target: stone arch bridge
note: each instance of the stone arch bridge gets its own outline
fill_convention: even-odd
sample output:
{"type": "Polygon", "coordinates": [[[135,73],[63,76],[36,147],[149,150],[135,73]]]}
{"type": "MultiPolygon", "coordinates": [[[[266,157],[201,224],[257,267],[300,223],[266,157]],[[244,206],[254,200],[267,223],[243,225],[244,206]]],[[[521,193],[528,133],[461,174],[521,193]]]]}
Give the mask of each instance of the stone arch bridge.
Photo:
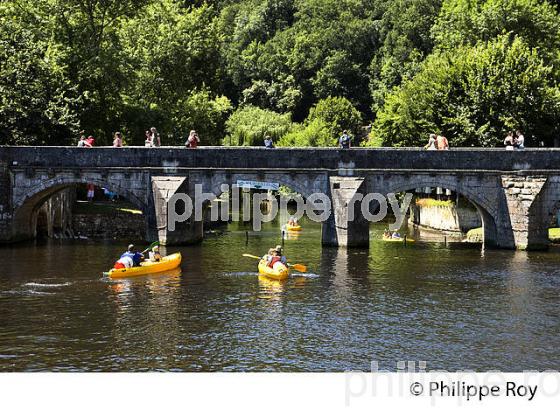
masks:
{"type": "Polygon", "coordinates": [[[84,149],[71,147],[0,147],[0,242],[11,242],[32,238],[34,234],[33,218],[39,207],[54,193],[78,183],[91,183],[108,188],[126,198],[145,214],[147,240],[158,239],[167,244],[187,243],[203,240],[202,222],[186,221],[171,233],[167,228],[167,200],[175,193],[194,194],[194,187],[200,183],[204,192],[219,194],[221,184],[233,184],[240,180],[249,180],[275,182],[291,187],[306,197],[314,193],[324,193],[331,198],[334,211],[323,225],[323,244],[338,246],[367,246],[369,242],[368,222],[361,218],[348,221],[350,199],[356,194],[401,192],[426,187],[443,187],[459,193],[471,201],[480,212],[484,230],[485,246],[513,249],[533,249],[546,247],[548,243],[548,226],[560,202],[560,149],[527,149],[520,151],[507,151],[500,149],[455,149],[448,151],[426,151],[418,149],[367,149],[291,148],[267,150],[263,148],[206,147],[193,150],[172,147],[150,148],[141,147],[84,149]]]}

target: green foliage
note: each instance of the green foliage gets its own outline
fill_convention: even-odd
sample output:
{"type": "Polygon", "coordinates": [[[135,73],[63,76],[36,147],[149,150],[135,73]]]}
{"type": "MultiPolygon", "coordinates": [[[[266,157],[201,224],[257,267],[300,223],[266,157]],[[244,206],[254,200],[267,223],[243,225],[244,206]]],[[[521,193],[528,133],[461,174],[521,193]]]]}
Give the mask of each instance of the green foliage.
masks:
{"type": "Polygon", "coordinates": [[[446,49],[450,49],[467,44],[474,45],[480,41],[487,42],[500,35],[507,33],[524,38],[528,45],[533,48],[539,47],[543,57],[546,56],[548,62],[557,57],[560,46],[560,19],[557,6],[546,0],[444,0],[440,14],[432,30],[437,46],[446,49]]]}
{"type": "Polygon", "coordinates": [[[228,135],[223,140],[224,145],[243,146],[263,146],[265,135],[270,135],[274,141],[277,141],[291,130],[293,125],[289,114],[281,114],[268,110],[252,106],[246,106],[235,111],[229,118],[226,123],[226,130],[228,135]]]}
{"type": "Polygon", "coordinates": [[[198,8],[184,8],[177,1],[166,0],[151,3],[141,14],[123,24],[121,38],[126,48],[130,63],[134,65],[135,78],[129,93],[145,106],[156,104],[164,109],[173,107],[194,89],[208,87],[215,89],[218,81],[220,36],[214,17],[214,12],[211,7],[204,5],[198,8]]]}
{"type": "Polygon", "coordinates": [[[451,200],[441,200],[433,198],[427,197],[429,198],[417,198],[415,202],[417,206],[422,207],[450,207],[454,206],[454,202],[451,200]]]}
{"type": "Polygon", "coordinates": [[[13,4],[9,2],[0,5],[0,46],[0,144],[50,144],[63,145],[70,142],[71,134],[78,131],[79,123],[77,113],[81,100],[74,85],[66,77],[65,68],[56,64],[59,50],[51,48],[41,32],[29,26],[19,17],[13,4]]]}
{"type": "Polygon", "coordinates": [[[328,97],[318,102],[311,110],[308,117],[308,122],[318,119],[323,121],[329,128],[329,129],[335,136],[339,136],[343,130],[347,130],[354,134],[358,134],[362,121],[361,114],[352,104],[349,100],[343,97],[328,97]]]}
{"type": "Polygon", "coordinates": [[[296,120],[302,120],[316,100],[330,95],[344,96],[360,107],[367,109],[369,98],[367,87],[367,68],[374,50],[372,40],[375,36],[374,17],[378,6],[367,0],[275,0],[248,0],[226,7],[221,14],[222,24],[227,31],[224,51],[228,72],[236,88],[241,90],[245,102],[280,111],[290,111],[296,120]],[[288,101],[279,105],[278,100],[288,101]],[[255,88],[262,91],[255,94],[255,88]]]}
{"type": "Polygon", "coordinates": [[[322,147],[337,146],[337,135],[332,133],[332,131],[327,123],[321,119],[317,118],[312,120],[305,126],[294,127],[294,129],[279,140],[277,146],[301,146],[322,147]]]}
{"type": "Polygon", "coordinates": [[[173,111],[171,119],[175,132],[172,133],[170,145],[184,144],[191,129],[195,129],[200,137],[202,145],[219,145],[225,135],[225,122],[227,118],[227,114],[231,111],[232,107],[230,100],[224,96],[220,96],[213,98],[208,91],[192,91],[185,99],[179,102],[177,109],[173,111]]]}
{"type": "Polygon", "coordinates": [[[114,131],[122,131],[128,144],[143,144],[145,129],[157,126],[165,144],[183,144],[187,132],[194,127],[206,145],[225,141],[225,118],[233,113],[227,129],[233,144],[260,145],[265,132],[272,134],[279,145],[333,146],[344,127],[358,135],[362,120],[377,121],[366,145],[424,145],[422,133],[434,131],[445,132],[455,145],[493,145],[500,142],[504,130],[518,126],[548,143],[558,130],[558,100],[560,77],[560,19],[558,2],[542,0],[289,0],[5,0],[0,2],[0,144],[73,144],[79,128],[95,136],[98,144],[110,144],[114,131]]]}
{"type": "Polygon", "coordinates": [[[549,144],[557,131],[560,118],[560,94],[554,80],[551,67],[545,64],[536,51],[519,38],[512,40],[506,34],[486,44],[481,43],[474,47],[467,46],[430,56],[419,73],[388,98],[374,125],[373,133],[383,139],[384,145],[411,146],[424,145],[429,132],[445,133],[452,146],[490,146],[501,145],[505,132],[518,127],[524,129],[526,135],[534,134],[549,144]]]}
{"type": "Polygon", "coordinates": [[[430,30],[439,12],[443,0],[393,0],[387,2],[385,11],[379,21],[378,32],[380,47],[373,57],[370,64],[370,89],[373,102],[373,111],[377,112],[383,105],[386,96],[393,88],[410,79],[419,71],[422,61],[431,53],[433,46],[433,41],[430,34],[430,30]]]}
{"type": "Polygon", "coordinates": [[[341,134],[343,130],[347,130],[356,135],[361,124],[361,114],[348,100],[342,97],[330,97],[321,100],[312,108],[303,126],[296,127],[278,142],[278,146],[299,146],[332,147],[338,145],[338,138],[341,134]]]}

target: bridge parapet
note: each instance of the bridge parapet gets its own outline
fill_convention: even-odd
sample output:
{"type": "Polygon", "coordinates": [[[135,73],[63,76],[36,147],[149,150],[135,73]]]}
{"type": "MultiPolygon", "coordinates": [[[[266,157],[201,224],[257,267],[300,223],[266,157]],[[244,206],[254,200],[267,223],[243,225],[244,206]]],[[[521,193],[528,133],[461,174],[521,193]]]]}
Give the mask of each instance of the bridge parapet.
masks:
{"type": "Polygon", "coordinates": [[[505,248],[524,248],[539,247],[545,243],[548,224],[560,198],[560,149],[528,149],[517,151],[498,149],[454,149],[447,151],[427,151],[419,149],[382,149],[280,148],[271,150],[262,148],[204,147],[194,150],[177,147],[146,148],[142,147],[116,148],[105,147],[89,149],[70,147],[0,147],[0,242],[26,238],[34,234],[31,225],[33,212],[53,192],[73,184],[89,182],[109,188],[130,200],[146,214],[146,238],[162,237],[169,242],[190,242],[203,238],[200,224],[184,230],[185,238],[180,235],[169,235],[162,227],[162,195],[157,185],[172,178],[190,181],[181,190],[192,194],[193,184],[201,184],[208,193],[219,194],[220,184],[232,184],[241,179],[278,182],[287,185],[306,196],[319,192],[329,194],[336,206],[336,216],[324,223],[323,243],[341,246],[366,246],[369,240],[366,220],[345,221],[344,203],[348,192],[385,194],[425,187],[443,187],[462,194],[476,206],[482,217],[486,243],[505,248]]]}
{"type": "Polygon", "coordinates": [[[361,148],[346,150],[330,148],[286,148],[268,149],[262,148],[204,147],[197,149],[188,149],[176,147],[165,147],[155,148],[135,147],[114,149],[107,147],[88,149],[72,147],[0,147],[0,158],[10,167],[25,167],[59,169],[78,168],[139,168],[175,171],[182,169],[276,169],[344,171],[344,176],[353,176],[347,173],[374,170],[414,170],[493,172],[515,172],[519,173],[550,172],[560,172],[560,149],[529,149],[514,151],[508,151],[501,149],[454,149],[447,151],[428,151],[420,149],[384,148],[371,149],[361,148]]]}

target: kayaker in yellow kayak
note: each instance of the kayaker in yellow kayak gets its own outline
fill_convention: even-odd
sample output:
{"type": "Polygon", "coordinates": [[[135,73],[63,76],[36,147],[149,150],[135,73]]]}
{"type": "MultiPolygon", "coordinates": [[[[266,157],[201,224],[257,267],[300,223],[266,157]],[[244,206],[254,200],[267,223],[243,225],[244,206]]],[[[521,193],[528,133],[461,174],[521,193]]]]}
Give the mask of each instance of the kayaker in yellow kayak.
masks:
{"type": "Polygon", "coordinates": [[[273,268],[276,263],[280,263],[284,265],[285,266],[287,266],[287,261],[286,257],[282,255],[282,248],[279,244],[275,249],[270,248],[268,255],[266,255],[267,265],[271,268],[273,268]]]}
{"type": "Polygon", "coordinates": [[[162,258],[162,256],[159,251],[159,246],[157,245],[153,247],[152,250],[149,255],[150,257],[150,261],[155,262],[160,262],[162,258]]]}
{"type": "Polygon", "coordinates": [[[130,244],[127,251],[121,255],[120,259],[114,264],[114,269],[119,269],[130,268],[134,266],[139,266],[143,259],[144,259],[144,255],[140,252],[136,252],[133,244],[130,244]]]}

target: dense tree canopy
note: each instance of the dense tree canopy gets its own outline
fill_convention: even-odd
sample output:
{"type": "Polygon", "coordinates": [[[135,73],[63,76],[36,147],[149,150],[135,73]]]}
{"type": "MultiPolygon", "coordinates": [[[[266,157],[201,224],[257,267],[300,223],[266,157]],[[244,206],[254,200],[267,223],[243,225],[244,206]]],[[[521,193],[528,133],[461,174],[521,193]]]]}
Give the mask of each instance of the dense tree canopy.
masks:
{"type": "Polygon", "coordinates": [[[112,133],[120,129],[128,144],[142,144],[145,129],[156,125],[165,144],[183,144],[190,129],[197,129],[203,144],[261,145],[264,134],[271,134],[279,145],[334,145],[343,127],[358,135],[363,125],[374,124],[368,145],[421,145],[427,132],[445,132],[453,145],[498,145],[505,131],[518,126],[548,145],[559,134],[560,26],[559,3],[551,0],[93,0],[3,0],[0,5],[0,144],[67,144],[75,142],[79,129],[94,135],[99,143],[110,143],[112,133]]]}
{"type": "Polygon", "coordinates": [[[545,64],[536,51],[519,38],[512,40],[505,34],[488,43],[479,43],[476,47],[465,46],[449,51],[440,52],[429,57],[418,74],[389,97],[374,126],[374,137],[379,136],[386,145],[421,145],[426,142],[428,133],[436,132],[445,134],[452,145],[465,146],[494,146],[499,144],[508,130],[519,128],[541,140],[551,140],[559,130],[560,106],[560,92],[552,84],[551,67],[545,64]]]}

